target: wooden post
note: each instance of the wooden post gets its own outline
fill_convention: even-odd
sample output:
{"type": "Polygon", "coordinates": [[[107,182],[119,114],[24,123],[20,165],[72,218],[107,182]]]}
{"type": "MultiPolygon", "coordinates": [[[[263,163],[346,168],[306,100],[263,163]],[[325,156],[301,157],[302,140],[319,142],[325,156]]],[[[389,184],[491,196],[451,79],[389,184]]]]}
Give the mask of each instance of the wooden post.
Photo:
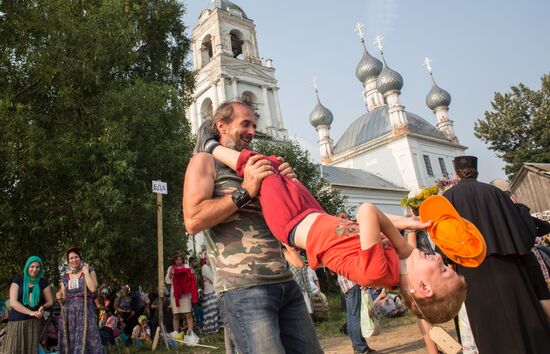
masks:
{"type": "Polygon", "coordinates": [[[157,192],[157,234],[158,256],[158,283],[159,305],[158,309],[159,313],[159,326],[162,326],[164,323],[164,315],[163,311],[164,303],[164,275],[163,252],[163,229],[162,206],[162,194],[157,192]]]}
{"type": "Polygon", "coordinates": [[[159,313],[159,328],[168,351],[169,348],[164,326],[164,266],[163,259],[164,261],[163,250],[163,228],[162,205],[162,194],[167,194],[167,183],[160,181],[152,181],[152,191],[157,194],[157,237],[158,259],[158,293],[159,305],[158,309],[159,313]]]}

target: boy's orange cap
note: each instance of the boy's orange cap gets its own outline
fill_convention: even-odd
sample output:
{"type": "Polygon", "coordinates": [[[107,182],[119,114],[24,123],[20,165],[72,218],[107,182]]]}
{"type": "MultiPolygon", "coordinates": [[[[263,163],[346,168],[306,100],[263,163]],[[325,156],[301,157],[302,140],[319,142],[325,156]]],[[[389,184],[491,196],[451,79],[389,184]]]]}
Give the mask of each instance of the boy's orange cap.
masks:
{"type": "Polygon", "coordinates": [[[424,222],[432,220],[433,224],[428,229],[430,236],[433,241],[442,251],[449,258],[456,263],[468,267],[477,267],[482,263],[486,255],[486,244],[483,236],[476,226],[469,221],[461,217],[449,201],[444,196],[432,196],[427,199],[421,204],[419,209],[420,219],[424,222]]]}

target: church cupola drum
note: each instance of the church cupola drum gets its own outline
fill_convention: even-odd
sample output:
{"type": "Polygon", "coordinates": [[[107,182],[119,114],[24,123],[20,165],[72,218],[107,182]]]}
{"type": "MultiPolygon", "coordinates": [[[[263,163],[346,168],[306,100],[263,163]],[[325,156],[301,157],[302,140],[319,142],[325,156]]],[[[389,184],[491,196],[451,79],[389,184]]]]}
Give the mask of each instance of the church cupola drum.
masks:
{"type": "Polygon", "coordinates": [[[363,94],[369,111],[372,111],[384,105],[384,99],[382,95],[378,90],[377,85],[377,79],[383,68],[383,65],[381,61],[371,55],[368,51],[365,44],[363,29],[364,25],[356,22],[355,29],[361,39],[363,50],[363,55],[356,68],[356,76],[361,83],[363,84],[364,88],[363,94]]]}
{"type": "Polygon", "coordinates": [[[322,161],[329,161],[332,155],[332,141],[329,134],[330,130],[330,126],[333,121],[333,115],[331,111],[327,108],[321,104],[319,97],[317,86],[315,78],[313,80],[317,101],[317,103],[313,110],[310,114],[310,122],[313,127],[317,130],[319,137],[319,142],[321,158],[322,161]]]}
{"type": "Polygon", "coordinates": [[[430,75],[432,82],[432,87],[426,98],[426,105],[435,113],[437,121],[437,128],[451,141],[458,144],[458,139],[455,134],[453,126],[453,122],[448,116],[449,106],[451,102],[451,96],[448,92],[437,85],[433,76],[431,64],[432,60],[428,58],[425,58],[425,65],[430,75]]]}

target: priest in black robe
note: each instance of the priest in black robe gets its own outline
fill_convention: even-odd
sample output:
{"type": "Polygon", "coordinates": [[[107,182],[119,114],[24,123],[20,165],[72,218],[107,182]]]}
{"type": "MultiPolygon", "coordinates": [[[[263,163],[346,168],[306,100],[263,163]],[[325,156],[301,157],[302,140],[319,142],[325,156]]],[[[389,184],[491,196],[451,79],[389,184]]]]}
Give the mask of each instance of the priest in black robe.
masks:
{"type": "Polygon", "coordinates": [[[477,181],[477,158],[472,156],[459,156],[454,159],[455,170],[460,182],[443,194],[457,210],[461,216],[475,224],[483,235],[487,246],[487,257],[478,268],[470,268],[457,265],[457,272],[464,276],[468,287],[466,307],[474,339],[481,354],[523,353],[527,354],[550,353],[550,325],[541,307],[525,266],[527,257],[531,257],[530,252],[534,240],[531,225],[527,224],[517,208],[507,194],[494,186],[477,181]]]}

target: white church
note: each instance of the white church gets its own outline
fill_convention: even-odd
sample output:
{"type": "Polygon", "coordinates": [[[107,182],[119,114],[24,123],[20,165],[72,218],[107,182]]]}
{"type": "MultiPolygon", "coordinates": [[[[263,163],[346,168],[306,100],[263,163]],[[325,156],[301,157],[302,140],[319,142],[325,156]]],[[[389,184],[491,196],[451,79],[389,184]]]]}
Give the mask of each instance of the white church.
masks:
{"type": "MultiPolygon", "coordinates": [[[[356,68],[356,76],[363,85],[363,95],[366,102],[366,111],[352,123],[337,140],[329,134],[334,115],[319,100],[310,115],[309,120],[318,133],[322,173],[332,186],[346,196],[350,207],[355,207],[364,202],[374,203],[383,211],[395,214],[402,214],[403,210],[399,205],[400,201],[410,190],[434,184],[436,180],[454,174],[452,161],[455,156],[464,155],[466,147],[460,144],[448,114],[451,95],[436,85],[435,80],[425,102],[437,117],[436,127],[416,114],[406,111],[399,98],[403,84],[403,77],[387,65],[381,49],[381,61],[367,52],[360,24],[357,29],[363,43],[364,53],[356,68]]],[[[288,134],[284,125],[272,60],[261,61],[254,23],[239,6],[227,0],[213,0],[207,9],[203,10],[192,33],[193,60],[197,75],[196,89],[193,96],[194,102],[186,112],[194,132],[204,119],[210,118],[219,104],[227,100],[240,100],[250,105],[258,117],[258,134],[263,134],[279,139],[288,139],[288,134]]]]}

